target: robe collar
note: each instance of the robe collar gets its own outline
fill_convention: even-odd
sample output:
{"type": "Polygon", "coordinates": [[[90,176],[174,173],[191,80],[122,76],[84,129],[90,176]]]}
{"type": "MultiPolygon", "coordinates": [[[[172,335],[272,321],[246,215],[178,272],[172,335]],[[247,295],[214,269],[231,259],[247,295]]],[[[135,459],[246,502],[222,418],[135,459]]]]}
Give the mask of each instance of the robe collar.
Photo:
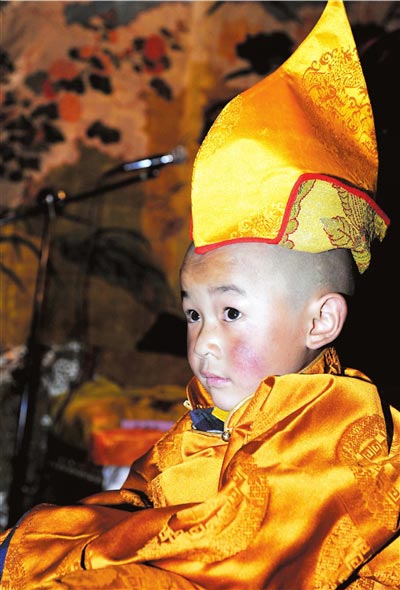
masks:
{"type": "MultiPolygon", "coordinates": [[[[327,347],[320,352],[320,353],[312,362],[299,372],[299,374],[332,374],[339,375],[343,374],[341,363],[334,347],[327,347]]],[[[189,383],[186,391],[189,404],[188,404],[191,409],[202,408],[212,408],[213,404],[211,396],[196,377],[193,377],[189,383]]]]}

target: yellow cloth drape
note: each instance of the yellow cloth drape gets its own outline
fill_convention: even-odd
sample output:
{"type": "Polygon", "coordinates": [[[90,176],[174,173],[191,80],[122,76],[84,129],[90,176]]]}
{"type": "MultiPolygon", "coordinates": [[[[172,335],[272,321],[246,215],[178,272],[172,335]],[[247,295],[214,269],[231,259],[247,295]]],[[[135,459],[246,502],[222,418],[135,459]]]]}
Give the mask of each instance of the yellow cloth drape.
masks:
{"type": "MultiPolygon", "coordinates": [[[[143,457],[134,463],[122,490],[95,495],[72,507],[40,506],[24,517],[10,542],[2,583],[3,590],[105,589],[178,590],[186,589],[239,590],[317,590],[336,588],[354,574],[350,588],[387,589],[400,588],[400,413],[391,408],[394,436],[388,451],[390,421],[385,419],[377,389],[360,371],[342,369],[334,349],[329,348],[303,373],[266,378],[253,397],[228,416],[225,426],[231,437],[226,441],[219,435],[192,430],[189,412],[143,457]]],[[[211,405],[207,394],[194,379],[187,389],[192,408],[211,405]]]]}

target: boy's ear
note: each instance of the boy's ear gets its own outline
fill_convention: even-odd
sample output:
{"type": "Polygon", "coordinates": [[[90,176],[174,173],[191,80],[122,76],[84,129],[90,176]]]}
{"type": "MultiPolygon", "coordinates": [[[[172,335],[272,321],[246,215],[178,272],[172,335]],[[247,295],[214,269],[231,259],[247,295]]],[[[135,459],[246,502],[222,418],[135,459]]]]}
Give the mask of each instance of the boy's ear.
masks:
{"type": "Polygon", "coordinates": [[[336,293],[328,293],[313,302],[312,307],[312,320],[310,328],[307,334],[307,339],[306,344],[309,349],[315,350],[327,345],[335,340],[339,335],[345,322],[347,315],[347,302],[343,295],[336,293]]]}

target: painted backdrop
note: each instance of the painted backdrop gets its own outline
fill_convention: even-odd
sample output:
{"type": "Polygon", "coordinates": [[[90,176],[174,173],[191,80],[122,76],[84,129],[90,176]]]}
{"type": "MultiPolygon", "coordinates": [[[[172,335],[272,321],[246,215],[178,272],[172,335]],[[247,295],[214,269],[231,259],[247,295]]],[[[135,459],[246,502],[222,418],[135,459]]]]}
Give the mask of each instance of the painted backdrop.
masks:
{"type": "MultiPolygon", "coordinates": [[[[121,381],[183,381],[187,378],[179,305],[178,272],[189,234],[191,169],[200,141],[223,105],[233,96],[257,81],[287,58],[312,27],[323,9],[325,2],[91,1],[1,2],[1,74],[2,84],[0,189],[2,197],[0,214],[1,342],[2,352],[26,342],[31,325],[32,305],[44,219],[51,210],[44,202],[46,195],[66,196],[50,222],[51,248],[39,338],[47,347],[73,341],[84,343],[96,358],[94,366],[121,381]],[[180,145],[187,157],[183,162],[160,168],[158,177],[136,181],[116,190],[104,191],[105,184],[128,178],[125,173],[104,177],[105,173],[124,162],[170,152],[180,145]],[[73,203],[73,198],[97,191],[101,193],[73,203]]],[[[398,201],[394,199],[396,163],[399,136],[398,91],[393,79],[399,72],[399,2],[346,2],[362,59],[376,116],[382,161],[379,202],[394,221],[385,248],[386,271],[391,268],[393,241],[398,229],[398,201]]],[[[376,288],[368,310],[367,351],[358,345],[351,351],[367,368],[380,345],[373,330],[385,337],[381,309],[391,307],[392,272],[371,270],[369,282],[376,288]]],[[[377,368],[380,378],[388,373],[377,368]]]]}

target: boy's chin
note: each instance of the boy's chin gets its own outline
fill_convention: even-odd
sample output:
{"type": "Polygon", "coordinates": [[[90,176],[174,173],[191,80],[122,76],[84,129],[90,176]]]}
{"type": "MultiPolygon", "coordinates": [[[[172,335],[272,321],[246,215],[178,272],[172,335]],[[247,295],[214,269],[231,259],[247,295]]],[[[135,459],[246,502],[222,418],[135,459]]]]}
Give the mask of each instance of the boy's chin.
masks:
{"type": "Polygon", "coordinates": [[[245,396],[236,394],[227,390],[224,392],[212,390],[207,389],[212,399],[214,405],[220,409],[224,411],[230,411],[240,404],[243,400],[247,398],[251,394],[245,396]]]}

